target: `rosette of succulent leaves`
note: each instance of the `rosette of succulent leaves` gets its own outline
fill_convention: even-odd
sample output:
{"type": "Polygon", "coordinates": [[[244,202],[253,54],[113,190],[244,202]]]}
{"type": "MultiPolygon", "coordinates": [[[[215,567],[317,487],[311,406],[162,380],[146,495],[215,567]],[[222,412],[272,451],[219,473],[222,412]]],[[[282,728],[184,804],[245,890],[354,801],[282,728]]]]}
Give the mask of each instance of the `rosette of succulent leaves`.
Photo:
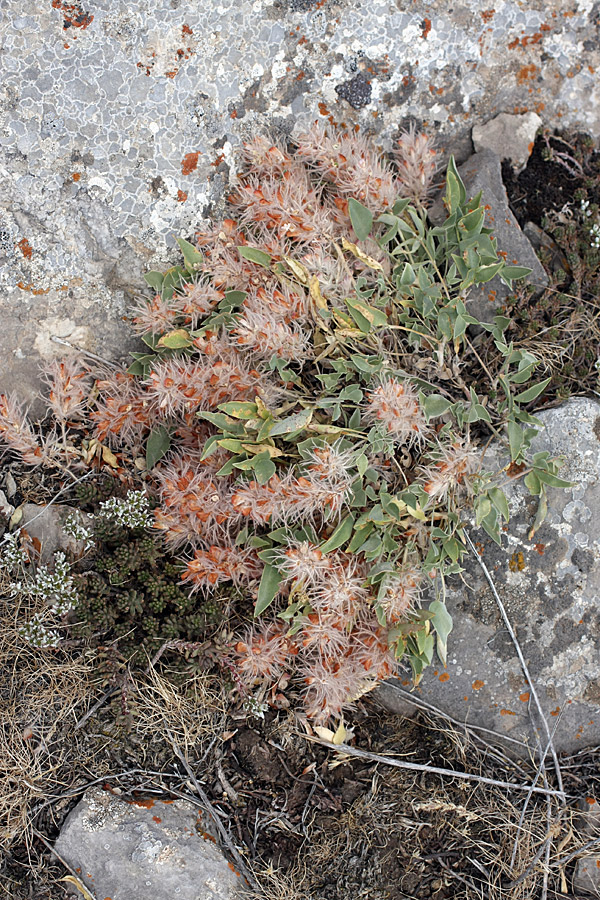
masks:
{"type": "MultiPolygon", "coordinates": [[[[437,164],[429,137],[412,131],[402,135],[390,161],[358,133],[341,134],[316,127],[287,148],[258,137],[244,148],[244,169],[229,199],[231,217],[191,242],[180,240],[183,263],[145,276],[154,293],[135,307],[132,324],[146,345],[129,368],[98,372],[87,416],[93,427],[96,451],[123,458],[144,446],[146,465],[158,499],[154,525],[163,533],[167,547],[184,555],[183,582],[193,590],[214,591],[232,583],[254,600],[255,623],[230,648],[240,690],[259,691],[293,682],[300,688],[306,713],[319,723],[333,718],[407,659],[417,680],[436,652],[444,665],[451,620],[443,602],[443,578],[461,570],[467,510],[497,543],[510,511],[501,485],[521,474],[543,510],[546,485],[566,486],[556,474],[560,463],[545,453],[528,453],[541,422],[527,410],[542,395],[549,378],[528,386],[538,362],[530,353],[513,347],[504,336],[510,320],[498,314],[490,325],[469,314],[469,289],[499,275],[508,285],[530,273],[501,259],[479,196],[469,199],[451,157],[445,177],[446,221],[434,228],[427,217],[427,202],[437,164]],[[507,445],[511,462],[501,471],[487,471],[484,448],[493,436],[507,445]],[[494,349],[497,365],[492,372],[475,347],[472,325],[494,349]]],[[[28,425],[12,401],[3,400],[0,434],[33,464],[69,446],[71,468],[77,453],[61,425],[51,446],[22,448],[28,425]]],[[[56,366],[51,376],[51,400],[64,392],[64,371],[56,366]]]]}

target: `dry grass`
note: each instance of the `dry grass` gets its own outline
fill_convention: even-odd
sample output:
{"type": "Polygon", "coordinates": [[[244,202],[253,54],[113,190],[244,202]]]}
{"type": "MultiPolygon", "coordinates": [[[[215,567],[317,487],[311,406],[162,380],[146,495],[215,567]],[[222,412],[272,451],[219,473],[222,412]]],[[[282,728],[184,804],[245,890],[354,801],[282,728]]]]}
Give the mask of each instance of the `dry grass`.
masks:
{"type": "MultiPolygon", "coordinates": [[[[432,775],[389,768],[378,764],[372,768],[370,788],[340,813],[316,817],[309,826],[309,835],[292,867],[283,873],[268,866],[256,872],[264,892],[253,894],[253,900],[334,900],[350,896],[367,900],[401,900],[405,898],[436,900],[516,900],[569,897],[572,866],[560,866],[559,861],[579,851],[590,839],[575,803],[564,808],[556,801],[540,797],[530,800],[522,824],[520,820],[526,796],[491,786],[465,783],[432,775]],[[545,851],[550,836],[552,840],[547,861],[545,851]]],[[[430,719],[412,738],[429,740],[450,768],[501,778],[498,763],[456,730],[441,728],[438,720],[430,719]]],[[[410,738],[402,747],[408,724],[399,720],[397,733],[373,740],[373,749],[406,759],[417,754],[410,738]]],[[[360,770],[361,761],[345,759],[344,765],[360,770]]],[[[524,762],[529,779],[536,769],[524,762]]],[[[332,756],[329,765],[340,763],[332,756]]]]}
{"type": "Polygon", "coordinates": [[[26,643],[18,631],[18,626],[37,613],[43,613],[43,606],[39,602],[34,609],[28,598],[9,596],[5,577],[0,583],[0,696],[2,700],[2,719],[0,725],[0,848],[6,848],[15,840],[30,839],[30,814],[33,803],[62,791],[70,781],[70,776],[79,754],[78,742],[71,733],[78,716],[94,694],[93,658],[80,651],[36,649],[26,643]]]}

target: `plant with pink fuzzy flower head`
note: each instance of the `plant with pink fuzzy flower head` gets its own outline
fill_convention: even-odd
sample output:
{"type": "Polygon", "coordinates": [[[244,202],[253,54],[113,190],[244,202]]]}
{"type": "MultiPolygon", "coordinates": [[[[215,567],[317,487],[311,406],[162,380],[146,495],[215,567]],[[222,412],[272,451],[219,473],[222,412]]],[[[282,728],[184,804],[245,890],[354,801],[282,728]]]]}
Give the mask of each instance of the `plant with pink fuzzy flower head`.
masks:
{"type": "MultiPolygon", "coordinates": [[[[86,409],[100,455],[119,464],[117,453],[136,460],[157,500],[154,524],[169,549],[183,553],[181,579],[188,590],[221,597],[233,586],[259,621],[234,641],[229,661],[243,690],[288,684],[299,689],[307,713],[320,723],[341,713],[406,659],[417,682],[436,649],[443,660],[450,624],[443,602],[428,595],[424,585],[461,571],[467,510],[473,506],[476,520],[497,542],[509,510],[501,487],[506,473],[485,471],[479,444],[505,432],[514,470],[527,470],[527,483],[539,494],[556,481],[557,461],[528,451],[539,424],[528,408],[546,385],[525,386],[537,363],[531,354],[507,343],[505,318],[482,326],[493,343],[493,362],[473,346],[468,328],[480,324],[467,305],[470,287],[497,275],[509,284],[527,272],[502,261],[479,199],[469,200],[452,158],[446,172],[446,221],[433,228],[425,210],[437,163],[430,137],[413,129],[400,135],[392,158],[386,158],[367,136],[315,126],[288,146],[258,136],[244,148],[241,172],[230,193],[228,218],[191,242],[179,240],[183,263],[145,276],[153,294],[133,309],[133,325],[145,344],[128,370],[84,372],[65,364],[53,368],[50,403],[64,426],[63,447],[41,443],[17,403],[0,399],[0,437],[32,465],[51,463],[74,451],[69,419],[81,420],[86,409]]],[[[90,443],[74,453],[86,460],[90,443]]]]}

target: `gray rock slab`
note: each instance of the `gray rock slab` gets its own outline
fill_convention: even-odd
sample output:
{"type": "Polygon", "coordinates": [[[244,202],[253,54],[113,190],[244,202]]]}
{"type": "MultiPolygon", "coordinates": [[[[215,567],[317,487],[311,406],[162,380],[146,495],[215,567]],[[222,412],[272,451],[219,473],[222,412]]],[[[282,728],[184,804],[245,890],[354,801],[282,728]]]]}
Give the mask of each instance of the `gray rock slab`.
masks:
{"type": "MultiPolygon", "coordinates": [[[[566,459],[560,476],[577,484],[570,489],[548,489],[548,513],[544,523],[530,540],[528,536],[537,511],[537,499],[530,496],[521,481],[511,481],[506,488],[512,517],[500,548],[478,528],[469,531],[491,575],[517,637],[558,749],[571,751],[600,743],[600,402],[574,398],[561,407],[539,413],[547,428],[535,439],[534,450],[547,450],[566,459]]],[[[447,670],[440,665],[427,669],[414,694],[459,720],[486,728],[536,749],[536,737],[530,721],[537,718],[530,689],[484,573],[475,558],[466,557],[463,584],[458,578],[447,584],[447,604],[455,625],[450,637],[447,670]]],[[[509,462],[501,451],[491,447],[488,471],[509,462]]],[[[380,698],[387,708],[394,710],[395,687],[387,687],[380,698]]],[[[408,677],[398,685],[401,691],[411,691],[408,677]]],[[[526,756],[527,746],[512,744],[515,751],[526,756]]],[[[398,711],[406,715],[406,699],[400,692],[402,705],[398,711]]]]}
{"type": "MultiPolygon", "coordinates": [[[[500,157],[490,149],[484,149],[473,155],[459,167],[459,173],[464,183],[468,198],[474,197],[482,190],[482,202],[486,209],[485,225],[492,229],[497,241],[498,252],[502,255],[508,265],[517,265],[531,268],[532,272],[527,281],[535,286],[539,292],[548,284],[548,277],[530,242],[521,229],[509,207],[507,194],[502,179],[500,157]]],[[[498,276],[486,283],[473,287],[469,293],[467,306],[480,321],[490,322],[511,293],[510,289],[498,276]]],[[[441,223],[447,216],[442,199],[443,191],[431,207],[430,217],[435,224],[441,223]]]]}
{"type": "Polygon", "coordinates": [[[542,120],[538,114],[532,111],[519,115],[503,113],[484,123],[475,125],[472,130],[472,137],[475,153],[485,149],[490,149],[502,159],[510,160],[514,168],[518,171],[522,170],[526,165],[533,148],[537,131],[542,125],[542,120]]]}
{"type": "Polygon", "coordinates": [[[564,0],[506,0],[497,8],[483,8],[478,0],[449,5],[441,0],[415,0],[410,4],[381,0],[369,2],[294,0],[95,0],[94,4],[5,0],[0,5],[0,298],[0,388],[16,387],[27,400],[35,395],[38,332],[44,353],[50,352],[45,336],[57,327],[100,356],[112,356],[127,346],[128,332],[122,321],[130,295],[142,286],[141,271],[172,264],[176,236],[188,237],[221,212],[223,192],[236,172],[236,150],[257,131],[285,139],[317,120],[355,126],[376,134],[384,149],[390,149],[401,127],[414,120],[436,135],[443,156],[452,150],[460,161],[471,153],[471,126],[499,113],[538,111],[549,127],[580,127],[600,136],[599,49],[596,6],[589,0],[574,0],[566,10],[564,0]]]}
{"type": "Polygon", "coordinates": [[[40,552],[40,560],[46,564],[52,562],[56,551],[63,550],[73,553],[75,557],[81,556],[85,548],[85,541],[77,540],[64,531],[64,522],[70,516],[74,516],[78,524],[89,529],[94,517],[72,508],[55,504],[47,506],[40,506],[30,503],[25,503],[22,508],[22,517],[18,524],[19,528],[24,528],[31,538],[39,542],[40,552]]]}
{"type": "Polygon", "coordinates": [[[182,799],[172,800],[127,801],[100,787],[89,790],[65,821],[55,845],[56,850],[76,872],[81,880],[98,900],[199,900],[235,900],[244,896],[241,876],[236,873],[216,846],[211,835],[203,830],[202,820],[196,808],[182,799]]]}

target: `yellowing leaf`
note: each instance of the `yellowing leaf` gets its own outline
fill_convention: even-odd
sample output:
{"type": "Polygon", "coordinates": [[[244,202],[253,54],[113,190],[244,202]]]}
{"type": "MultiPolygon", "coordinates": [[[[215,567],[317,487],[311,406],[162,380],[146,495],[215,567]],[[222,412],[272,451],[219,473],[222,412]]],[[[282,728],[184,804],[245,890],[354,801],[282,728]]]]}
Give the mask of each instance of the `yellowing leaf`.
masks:
{"type": "Polygon", "coordinates": [[[325,310],[327,309],[327,301],[323,296],[321,292],[319,282],[317,276],[312,275],[309,280],[309,289],[310,295],[318,309],[325,310]]]}
{"type": "Polygon", "coordinates": [[[103,461],[109,465],[114,468],[118,468],[119,463],[116,457],[112,452],[107,446],[102,445],[102,457],[103,461]]]}
{"type": "Polygon", "coordinates": [[[274,446],[262,444],[248,444],[242,443],[241,445],[242,449],[248,453],[256,455],[262,453],[267,453],[272,458],[276,458],[284,455],[284,452],[278,448],[274,446]]]}
{"type": "Polygon", "coordinates": [[[179,349],[191,346],[193,342],[188,331],[186,329],[180,328],[172,331],[162,336],[156,346],[159,347],[165,347],[169,349],[179,349]]]}
{"type": "Polygon", "coordinates": [[[342,244],[343,248],[351,253],[362,262],[374,270],[383,271],[383,267],[378,261],[366,254],[355,244],[349,241],[344,237],[342,237],[342,244]]]}
{"type": "Polygon", "coordinates": [[[308,281],[309,276],[307,270],[302,264],[297,261],[293,259],[288,257],[284,257],[285,261],[294,274],[302,284],[306,285],[308,281]]]}
{"type": "Polygon", "coordinates": [[[82,894],[85,900],[95,900],[94,896],[90,893],[83,883],[77,878],[73,876],[70,875],[63,877],[60,881],[67,882],[75,886],[78,891],[82,894]]]}

